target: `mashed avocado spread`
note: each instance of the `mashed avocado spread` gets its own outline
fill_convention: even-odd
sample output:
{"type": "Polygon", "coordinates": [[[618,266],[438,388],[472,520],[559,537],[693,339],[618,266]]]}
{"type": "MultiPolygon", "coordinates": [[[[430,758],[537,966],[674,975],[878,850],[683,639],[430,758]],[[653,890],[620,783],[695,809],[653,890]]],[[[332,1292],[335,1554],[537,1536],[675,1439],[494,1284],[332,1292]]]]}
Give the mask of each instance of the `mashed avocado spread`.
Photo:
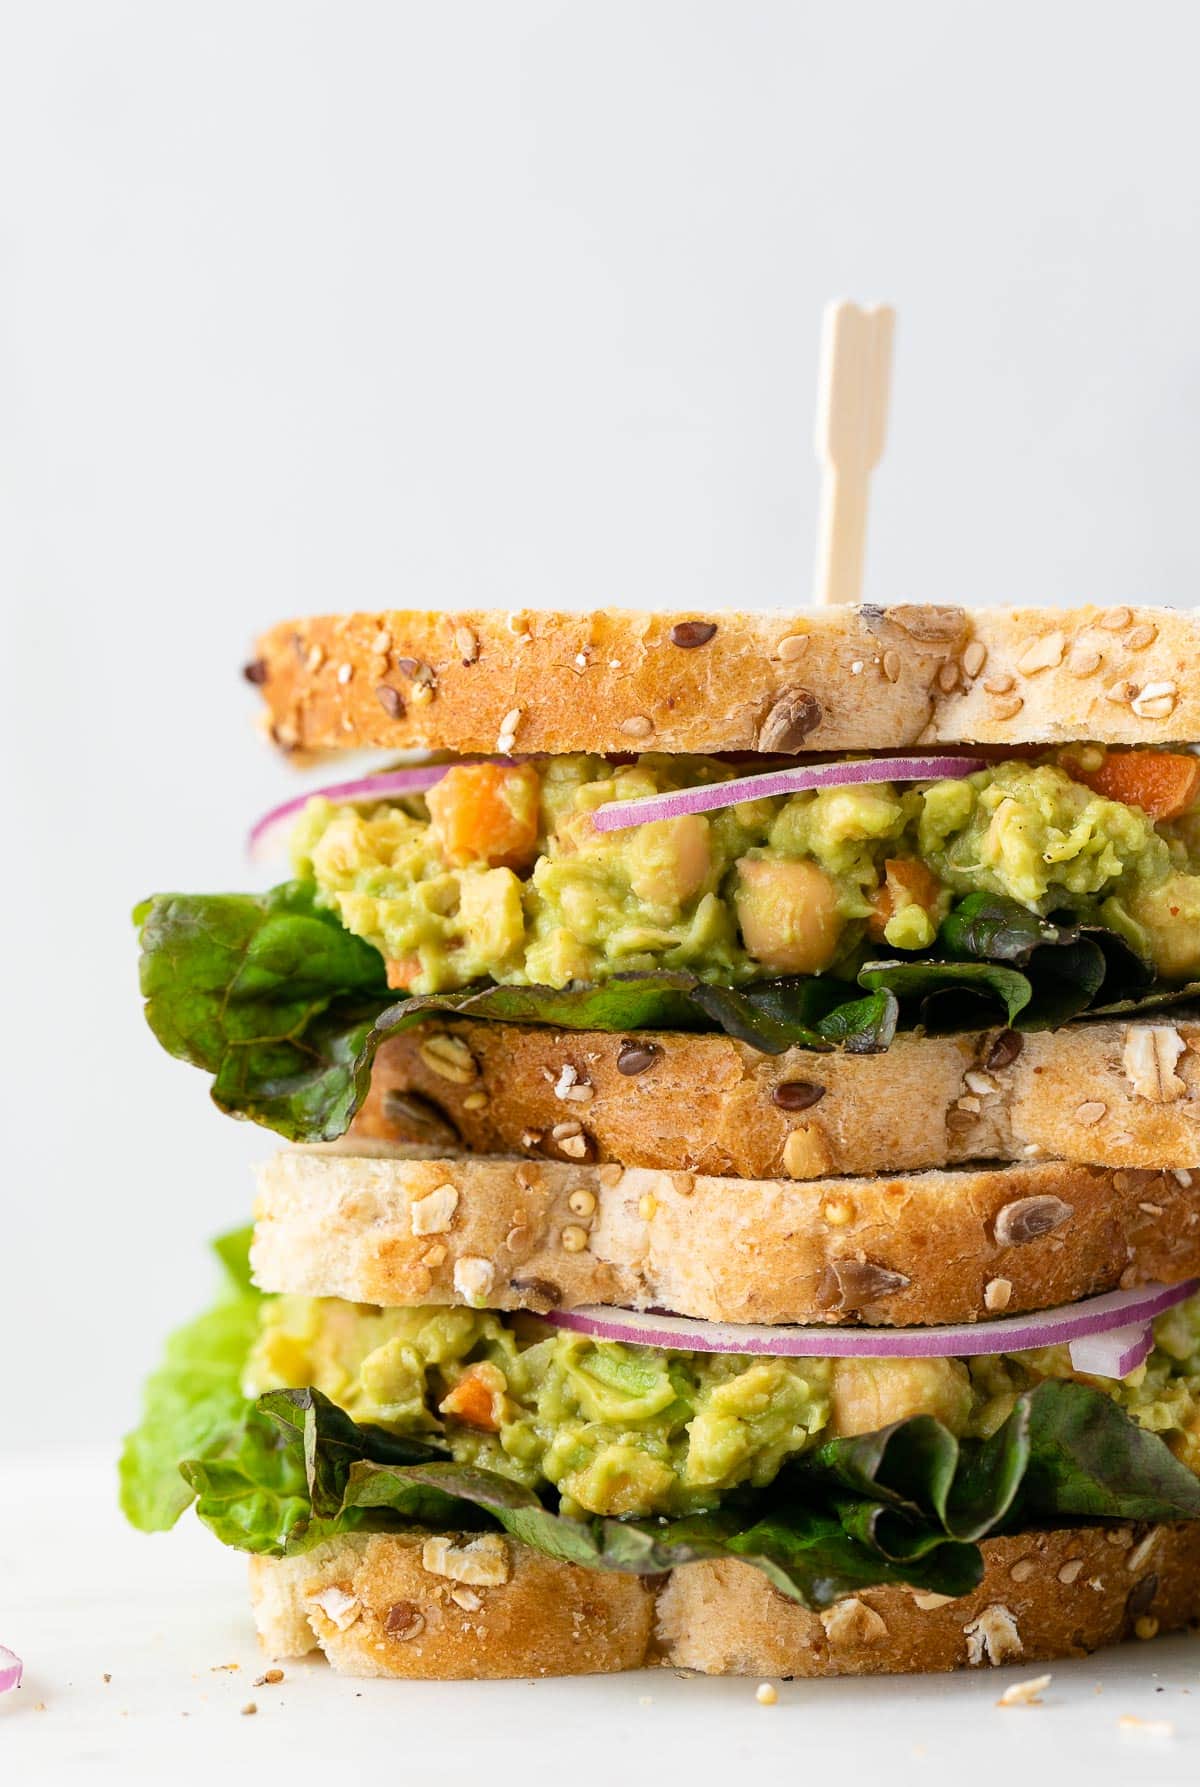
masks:
{"type": "MultiPolygon", "coordinates": [[[[1017,1394],[1043,1378],[1075,1378],[1066,1348],[963,1360],[805,1360],[673,1352],[601,1342],[554,1329],[536,1318],[450,1308],[380,1309],[290,1295],[267,1298],[242,1385],[249,1397],[274,1388],[315,1386],[354,1417],[401,1433],[438,1435],[458,1463],[481,1464],[537,1490],[549,1483],[560,1493],[563,1513],[627,1516],[691,1513],[714,1506],[737,1485],[766,1486],[791,1457],[830,1437],[869,1432],[914,1414],[932,1413],[958,1436],[987,1436],[1002,1424],[1017,1394]]],[[[1111,1396],[1138,1425],[1161,1436],[1184,1465],[1200,1474],[1200,1294],[1158,1318],[1150,1358],[1123,1381],[1079,1378],[1111,1396]]]]}
{"type": "Polygon", "coordinates": [[[882,783],[765,799],[603,834],[592,829],[589,814],[604,802],[730,779],[737,771],[716,759],[647,755],[620,767],[594,756],[571,755],[522,764],[458,764],[425,796],[365,808],[310,801],[293,837],[296,866],[347,928],[384,954],[391,986],[415,993],[453,991],[481,979],[560,986],[625,972],[679,967],[726,986],[778,974],[855,974],[869,945],[894,951],[928,949],[953,899],[978,890],[1002,894],[1044,914],[1067,911],[1122,933],[1167,980],[1200,974],[1200,823],[1194,810],[1157,821],[1143,808],[1103,795],[1068,772],[1069,754],[1059,761],[1000,761],[964,779],[905,786],[882,783]]]}

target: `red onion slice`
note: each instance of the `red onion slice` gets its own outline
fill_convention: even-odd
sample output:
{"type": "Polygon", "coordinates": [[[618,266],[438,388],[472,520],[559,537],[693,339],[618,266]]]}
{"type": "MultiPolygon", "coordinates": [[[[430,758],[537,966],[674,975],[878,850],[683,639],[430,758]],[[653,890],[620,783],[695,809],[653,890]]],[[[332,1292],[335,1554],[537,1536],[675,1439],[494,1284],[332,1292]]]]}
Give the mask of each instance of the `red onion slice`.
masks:
{"type": "Polygon", "coordinates": [[[459,763],[491,762],[507,763],[513,759],[465,757],[449,762],[419,765],[307,790],[270,811],[257,821],[249,833],[248,848],[252,856],[265,854],[280,841],[285,831],[311,800],[321,798],[334,802],[350,804],[383,800],[392,795],[407,795],[425,791],[443,778],[448,771],[459,763]]]}
{"type": "MultiPolygon", "coordinates": [[[[723,783],[607,803],[592,813],[593,826],[601,832],[623,829],[653,820],[716,809],[750,799],[821,788],[901,781],[960,778],[988,765],[982,758],[933,756],[924,758],[897,757],[769,770],[723,783]]],[[[307,790],[264,814],[251,829],[247,843],[252,857],[271,850],[310,800],[321,798],[350,805],[427,791],[458,763],[515,763],[528,759],[472,756],[438,764],[424,764],[307,790]]]]}
{"type": "Polygon", "coordinates": [[[0,1695],[20,1687],[23,1671],[22,1661],[15,1653],[0,1645],[0,1695]]]}
{"type": "Polygon", "coordinates": [[[843,786],[961,778],[988,766],[983,758],[937,755],[925,757],[898,757],[827,763],[772,770],[722,783],[606,803],[591,814],[595,830],[607,832],[716,809],[754,799],[843,786]]]}
{"type": "Polygon", "coordinates": [[[1150,1349],[1149,1324],[1158,1315],[1189,1297],[1200,1285],[1195,1278],[1173,1286],[1154,1285],[1109,1293],[1050,1310],[980,1322],[919,1328],[818,1325],[797,1327],[717,1323],[668,1314],[591,1306],[550,1312],[543,1318],[555,1326],[599,1339],[671,1350],[784,1357],[929,1358],[1018,1352],[1060,1344],[1070,1345],[1075,1368],[1100,1376],[1123,1376],[1143,1360],[1150,1349]]]}

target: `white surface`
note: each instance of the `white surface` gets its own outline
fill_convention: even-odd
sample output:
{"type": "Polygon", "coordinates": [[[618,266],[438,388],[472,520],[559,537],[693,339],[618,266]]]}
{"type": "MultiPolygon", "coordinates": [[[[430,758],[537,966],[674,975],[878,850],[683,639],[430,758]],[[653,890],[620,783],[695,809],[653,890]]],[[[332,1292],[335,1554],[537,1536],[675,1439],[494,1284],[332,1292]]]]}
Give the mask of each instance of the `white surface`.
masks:
{"type": "Polygon", "coordinates": [[[321,1661],[282,1662],[286,1680],[276,1687],[252,1685],[271,1661],[258,1652],[245,1599],[241,1564],[188,1517],[175,1534],[148,1540],[123,1528],[112,1505],[112,1469],[94,1454],[55,1471],[33,1466],[0,1470],[0,1636],[27,1660],[25,1685],[0,1701],[0,1777],[6,1782],[167,1782],[176,1787],[214,1787],[214,1781],[305,1784],[360,1779],[523,1787],[548,1779],[574,1787],[641,1781],[741,1784],[749,1762],[755,1783],[864,1782],[981,1787],[1019,1782],[1125,1787],[1137,1780],[1195,1783],[1200,1769],[1200,1641],[1185,1637],[1140,1644],[1081,1662],[1055,1666],[1044,1706],[1000,1710],[994,1703],[1005,1686],[1041,1671],[1017,1667],[945,1677],[779,1683],[777,1706],[757,1705],[754,1681],[687,1678],[666,1670],[574,1681],[426,1685],[340,1679],[321,1661]],[[1117,1722],[1125,1714],[1175,1725],[1172,1738],[1121,1735],[1117,1722]]]}
{"type": "MultiPolygon", "coordinates": [[[[249,1160],[270,1144],[208,1108],[199,1076],[161,1056],[138,1015],[128,906],[153,888],[246,885],[242,830],[286,783],[255,740],[237,666],[256,627],[284,614],[369,603],[771,604],[808,595],[818,487],[810,440],[820,308],[834,294],[894,300],[900,313],[889,448],[873,484],[866,594],[877,599],[1193,599],[1200,584],[1195,498],[1200,377],[1195,87],[1200,11],[1186,1],[905,0],[732,0],[327,0],[12,0],[0,9],[0,746],[6,764],[0,1044],[5,1130],[0,1326],[10,1360],[0,1454],[108,1436],[127,1423],[162,1333],[209,1294],[203,1237],[246,1218],[249,1160]]],[[[249,1690],[255,1660],[235,1562],[197,1532],[144,1541],[115,1524],[106,1477],[27,1468],[0,1484],[0,1632],[30,1659],[29,1685],[0,1711],[0,1779],[202,1781],[355,1779],[367,1759],[403,1780],[722,1779],[851,1778],[914,1780],[1197,1778],[1198,1653],[1185,1641],[1059,1672],[1045,1709],[995,1713],[998,1679],[789,1686],[764,1710],[747,1684],[658,1679],[469,1690],[356,1685],[292,1665],[282,1690],[249,1690]],[[1174,1747],[1117,1739],[1119,1711],[1178,1719],[1174,1747]]]]}
{"type": "Polygon", "coordinates": [[[570,0],[326,0],[14,0],[0,7],[0,741],[7,774],[2,876],[5,1227],[0,1252],[0,1330],[36,1339],[36,1364],[7,1383],[0,1454],[110,1435],[128,1422],[162,1333],[209,1294],[204,1238],[246,1218],[250,1160],[270,1144],[211,1110],[199,1075],[161,1055],[139,1016],[129,906],[153,889],[244,886],[243,828],[289,786],[251,729],[256,703],[236,672],[256,627],[286,614],[386,601],[765,605],[808,595],[819,483],[811,443],[820,311],[831,295],[894,300],[900,311],[888,448],[873,480],[866,591],[873,598],[1191,599],[1200,587],[1194,472],[1200,453],[1200,235],[1196,232],[1199,9],[1183,0],[1013,0],[1001,7],[956,0],[570,0]]]}

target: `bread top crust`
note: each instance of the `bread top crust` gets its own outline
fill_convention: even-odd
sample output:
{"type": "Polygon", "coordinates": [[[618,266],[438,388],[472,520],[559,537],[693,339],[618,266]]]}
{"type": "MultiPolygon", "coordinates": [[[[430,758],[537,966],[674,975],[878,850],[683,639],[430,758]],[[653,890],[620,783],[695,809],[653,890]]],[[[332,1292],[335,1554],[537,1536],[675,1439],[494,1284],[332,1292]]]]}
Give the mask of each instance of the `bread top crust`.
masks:
{"type": "MultiPolygon", "coordinates": [[[[1165,1524],[1105,1524],[1015,1534],[983,1541],[984,1578],[971,1594],[954,1599],[898,1586],[874,1586],[813,1613],[781,1594],[751,1565],[732,1558],[691,1563],[658,1578],[586,1571],[504,1540],[505,1579],[479,1588],[426,1568],[426,1533],[339,1537],[297,1557],[250,1559],[251,1600],[262,1645],[275,1658],[324,1652],[335,1669],[348,1675],[437,1680],[612,1672],[655,1664],[719,1675],[811,1677],[1029,1665],[1060,1656],[1079,1656],[1104,1644],[1174,1629],[1200,1614],[1200,1522],[1165,1524]]],[[[475,1534],[450,1535],[450,1547],[469,1546],[475,1534]]]]}
{"type": "Polygon", "coordinates": [[[437,613],[392,610],[282,622],[263,635],[247,672],[266,698],[271,736],[286,751],[437,748],[476,753],[811,751],[888,749],[922,744],[1053,742],[1160,743],[1200,739],[1200,628],[1194,611],[1144,607],[977,610],[929,604],[862,607],[659,613],[605,609],[591,613],[471,610],[437,613]]]}
{"type": "Polygon", "coordinates": [[[602,1303],[730,1322],[922,1325],[979,1320],[1057,1305],[1120,1287],[1200,1277],[1200,1179],[1190,1174],[1114,1171],[1061,1162],[799,1181],[733,1179],[604,1164],[596,1166],[473,1155],[404,1157],[382,1143],[284,1150],[260,1165],[251,1263],[262,1289],[387,1306],[453,1305],[536,1310],[602,1303]]]}
{"type": "Polygon", "coordinates": [[[883,1054],[823,1053],[797,1048],[772,1057],[726,1036],[640,1031],[636,1037],[464,1020],[419,1027],[385,1042],[375,1059],[369,1093],[351,1129],[351,1141],[466,1147],[473,1152],[594,1161],[751,1179],[898,1172],[983,1160],[1028,1162],[1045,1157],[1119,1168],[1200,1168],[1200,1022],[1191,1011],[1132,1021],[1095,1021],[1021,1036],[996,1029],[934,1037],[901,1033],[883,1054]],[[467,1045],[450,1070],[435,1041],[448,1033],[467,1045]]]}

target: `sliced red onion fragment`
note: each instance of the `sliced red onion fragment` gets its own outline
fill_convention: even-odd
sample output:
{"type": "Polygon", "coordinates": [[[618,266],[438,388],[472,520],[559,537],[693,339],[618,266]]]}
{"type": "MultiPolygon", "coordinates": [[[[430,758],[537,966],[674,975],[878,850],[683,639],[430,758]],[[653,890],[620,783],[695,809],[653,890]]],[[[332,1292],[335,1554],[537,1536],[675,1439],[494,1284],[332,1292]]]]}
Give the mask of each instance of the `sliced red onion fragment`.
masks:
{"type": "MultiPolygon", "coordinates": [[[[926,758],[887,758],[771,770],[723,783],[658,794],[640,799],[606,803],[592,814],[593,825],[601,832],[622,829],[652,820],[711,810],[751,799],[813,789],[887,782],[960,778],[986,766],[984,759],[932,755],[926,758]]],[[[422,764],[307,790],[264,814],[253,826],[247,839],[251,856],[263,855],[273,848],[310,800],[319,798],[347,804],[364,803],[426,791],[459,763],[515,763],[527,759],[468,756],[437,764],[422,764]]]]}
{"type": "Polygon", "coordinates": [[[1074,1368],[1099,1376],[1123,1377],[1145,1359],[1152,1343],[1150,1324],[1154,1318],[1200,1289],[1200,1279],[1172,1286],[1154,1285],[1109,1293],[1050,1310],[980,1322],[918,1328],[817,1325],[797,1327],[718,1323],[666,1314],[591,1306],[550,1312],[543,1318],[555,1326],[595,1338],[671,1350],[783,1357],[900,1358],[956,1357],[1018,1352],[1062,1344],[1069,1345],[1074,1368]]]}
{"type": "Polygon", "coordinates": [[[1149,1323],[1136,1323],[1123,1327],[1081,1337],[1069,1343],[1071,1362],[1076,1370],[1092,1375],[1110,1378],[1124,1378],[1144,1362],[1153,1347],[1153,1333],[1149,1323]]]}
{"type": "Polygon", "coordinates": [[[20,1687],[23,1671],[22,1660],[12,1651],[0,1645],[0,1695],[20,1687]]]}
{"type": "Polygon", "coordinates": [[[934,755],[925,757],[897,757],[825,763],[766,771],[725,782],[607,803],[593,811],[592,822],[596,831],[607,832],[717,809],[755,799],[844,786],[962,778],[987,766],[986,760],[971,757],[934,755]]]}

